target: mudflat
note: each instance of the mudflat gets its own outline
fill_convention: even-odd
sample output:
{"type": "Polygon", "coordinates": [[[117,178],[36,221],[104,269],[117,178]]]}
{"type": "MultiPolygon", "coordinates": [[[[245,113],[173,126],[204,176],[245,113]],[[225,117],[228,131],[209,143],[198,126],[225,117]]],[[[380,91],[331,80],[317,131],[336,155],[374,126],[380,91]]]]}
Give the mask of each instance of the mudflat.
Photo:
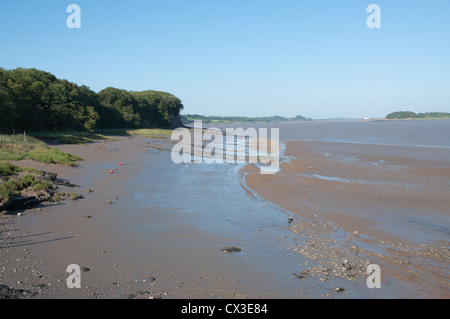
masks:
{"type": "MultiPolygon", "coordinates": [[[[291,230],[301,235],[306,234],[314,228],[332,226],[328,234],[312,245],[302,243],[293,248],[301,254],[310,256],[314,250],[325,260],[333,254],[325,252],[327,245],[332,250],[337,248],[362,255],[380,265],[387,285],[395,286],[394,282],[402,282],[415,297],[450,297],[449,248],[450,167],[448,148],[432,148],[416,146],[381,145],[346,143],[290,141],[286,143],[285,160],[281,165],[281,172],[274,175],[261,175],[255,167],[247,166],[245,170],[245,181],[248,186],[263,198],[278,205],[304,219],[291,226],[291,230]],[[321,219],[318,224],[310,224],[317,219],[321,219]],[[342,240],[335,240],[340,234],[342,240]]],[[[338,263],[330,270],[338,273],[342,265],[338,263]]]]}
{"type": "Polygon", "coordinates": [[[42,204],[32,209],[0,215],[0,292],[7,297],[36,298],[281,298],[449,298],[448,203],[448,164],[445,150],[435,149],[428,152],[418,148],[344,143],[309,142],[287,142],[281,171],[274,175],[260,175],[258,167],[227,164],[174,164],[170,159],[171,142],[167,139],[152,139],[133,135],[82,145],[58,145],[59,149],[83,158],[77,168],[26,161],[13,163],[53,173],[79,186],[74,191],[84,195],[84,199],[42,204]],[[381,266],[382,289],[368,289],[366,270],[372,263],[381,266]],[[72,264],[81,266],[82,289],[68,289],[66,267],[72,264]]]}

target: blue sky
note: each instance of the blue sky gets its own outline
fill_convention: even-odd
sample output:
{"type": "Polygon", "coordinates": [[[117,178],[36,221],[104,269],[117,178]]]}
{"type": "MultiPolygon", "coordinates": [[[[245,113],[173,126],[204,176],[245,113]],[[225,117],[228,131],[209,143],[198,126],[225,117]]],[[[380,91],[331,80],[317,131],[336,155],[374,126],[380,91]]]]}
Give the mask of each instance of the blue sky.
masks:
{"type": "Polygon", "coordinates": [[[35,68],[51,72],[57,76],[98,91],[110,86],[134,91],[150,89],[170,92],[181,99],[185,107],[184,113],[211,115],[267,116],[272,115],[292,116],[299,115],[315,118],[348,117],[383,117],[388,113],[399,110],[450,112],[450,0],[413,1],[397,0],[314,0],[238,0],[141,0],[119,1],[89,0],[0,1],[0,67],[11,69],[18,67],[35,68]],[[67,6],[72,3],[81,6],[81,29],[70,29],[66,27],[67,6]],[[381,29],[369,29],[366,24],[368,4],[377,3],[381,9],[381,29]]]}

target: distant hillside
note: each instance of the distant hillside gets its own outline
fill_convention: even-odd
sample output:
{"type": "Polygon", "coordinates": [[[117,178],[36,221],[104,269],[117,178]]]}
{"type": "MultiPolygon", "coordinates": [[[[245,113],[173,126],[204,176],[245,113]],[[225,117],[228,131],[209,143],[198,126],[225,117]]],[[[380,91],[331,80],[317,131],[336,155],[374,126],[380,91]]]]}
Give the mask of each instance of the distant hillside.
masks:
{"type": "Polygon", "coordinates": [[[440,112],[415,113],[410,111],[398,111],[400,112],[395,112],[391,113],[386,116],[386,119],[450,119],[450,113],[440,112]]]}
{"type": "Polygon", "coordinates": [[[100,128],[130,128],[175,127],[179,122],[179,113],[183,106],[180,100],[171,94],[157,91],[131,92],[114,88],[107,88],[98,93],[91,90],[87,87],[59,79],[50,73],[34,69],[23,69],[5,70],[0,67],[0,133],[20,132],[24,130],[31,131],[76,130],[92,130],[100,128]]]}
{"type": "Polygon", "coordinates": [[[180,115],[181,120],[184,124],[188,124],[192,123],[196,120],[200,120],[204,123],[246,123],[269,122],[294,121],[312,121],[312,119],[304,117],[299,115],[291,118],[279,116],[261,117],[253,117],[231,116],[204,116],[196,114],[187,114],[185,115],[180,115]]]}

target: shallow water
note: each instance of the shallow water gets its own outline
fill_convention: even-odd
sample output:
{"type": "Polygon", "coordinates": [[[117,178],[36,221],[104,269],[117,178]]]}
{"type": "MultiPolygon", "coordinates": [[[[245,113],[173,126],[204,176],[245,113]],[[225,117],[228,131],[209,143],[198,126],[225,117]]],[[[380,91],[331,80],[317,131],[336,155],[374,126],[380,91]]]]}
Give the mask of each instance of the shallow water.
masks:
{"type": "Polygon", "coordinates": [[[324,121],[302,122],[255,123],[225,124],[205,124],[204,127],[216,127],[223,130],[227,127],[241,127],[245,129],[250,127],[259,128],[280,128],[280,142],[299,140],[299,141],[305,141],[339,142],[369,144],[418,146],[450,148],[450,120],[424,120],[422,121],[324,121]]]}

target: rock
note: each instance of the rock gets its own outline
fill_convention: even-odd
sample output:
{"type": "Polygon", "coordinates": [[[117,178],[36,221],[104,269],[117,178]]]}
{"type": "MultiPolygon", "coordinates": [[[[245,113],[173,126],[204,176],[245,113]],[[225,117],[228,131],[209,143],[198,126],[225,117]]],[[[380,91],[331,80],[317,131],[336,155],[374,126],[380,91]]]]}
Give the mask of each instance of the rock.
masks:
{"type": "Polygon", "coordinates": [[[70,182],[57,178],[57,174],[55,173],[42,172],[43,174],[41,177],[42,180],[50,182],[56,185],[66,186],[71,187],[77,187],[79,186],[70,183],[70,182]]]}
{"type": "Polygon", "coordinates": [[[4,210],[8,211],[26,209],[33,207],[48,199],[49,198],[36,198],[35,196],[31,196],[29,197],[24,197],[12,198],[7,201],[1,205],[0,206],[0,212],[4,210]]]}
{"type": "Polygon", "coordinates": [[[340,293],[344,291],[345,291],[345,289],[340,287],[335,287],[333,290],[336,292],[340,293]]]}
{"type": "Polygon", "coordinates": [[[299,279],[306,279],[305,276],[294,273],[292,274],[299,279]]]}
{"type": "Polygon", "coordinates": [[[238,253],[242,251],[240,248],[234,247],[226,247],[222,249],[223,252],[228,253],[238,253]]]}

